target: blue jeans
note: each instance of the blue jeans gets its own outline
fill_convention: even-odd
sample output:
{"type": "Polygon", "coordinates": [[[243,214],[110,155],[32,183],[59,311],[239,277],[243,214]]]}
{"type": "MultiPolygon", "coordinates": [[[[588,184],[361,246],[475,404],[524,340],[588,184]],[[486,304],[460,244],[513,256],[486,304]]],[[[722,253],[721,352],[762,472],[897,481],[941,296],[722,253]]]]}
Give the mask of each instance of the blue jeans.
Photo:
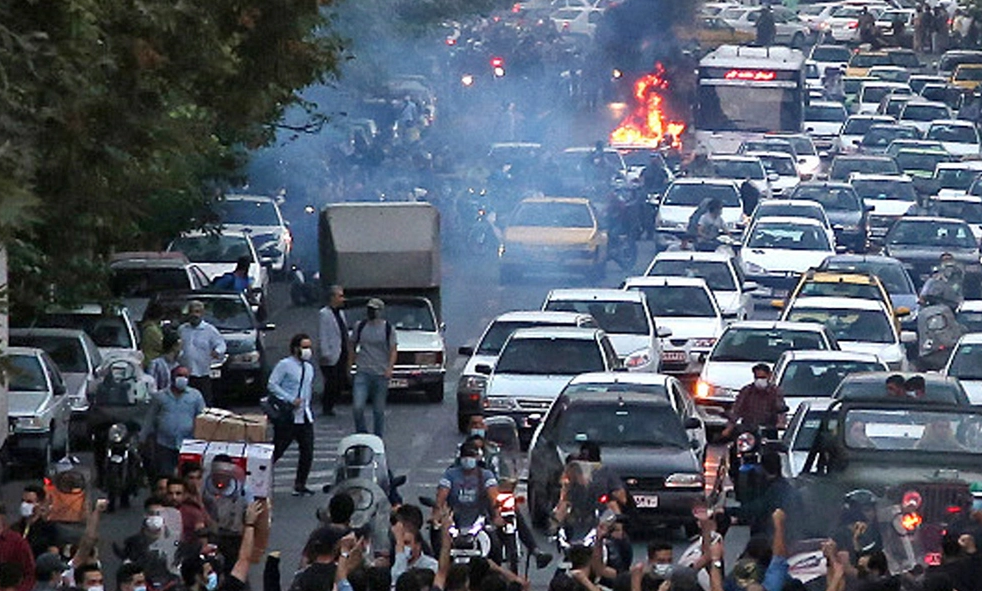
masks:
{"type": "Polygon", "coordinates": [[[365,418],[365,408],[367,403],[371,398],[374,423],[374,434],[381,438],[384,432],[385,420],[384,416],[386,399],[388,392],[388,379],[383,375],[378,375],[363,373],[355,373],[352,390],[353,406],[353,413],[356,433],[368,433],[365,418]]]}

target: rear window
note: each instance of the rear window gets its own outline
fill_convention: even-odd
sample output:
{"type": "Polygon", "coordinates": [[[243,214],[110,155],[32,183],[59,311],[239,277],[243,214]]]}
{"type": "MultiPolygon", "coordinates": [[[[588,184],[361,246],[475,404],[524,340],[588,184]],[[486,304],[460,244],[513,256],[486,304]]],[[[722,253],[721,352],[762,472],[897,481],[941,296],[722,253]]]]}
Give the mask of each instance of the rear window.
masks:
{"type": "Polygon", "coordinates": [[[137,297],[151,297],[158,292],[188,290],[192,288],[189,276],[186,270],[182,268],[135,268],[131,269],[121,268],[114,268],[111,272],[110,284],[113,295],[120,298],[137,297]]]}
{"type": "Polygon", "coordinates": [[[550,300],[546,304],[545,309],[551,311],[559,311],[585,313],[591,314],[601,328],[609,334],[632,334],[645,335],[649,334],[649,322],[645,314],[644,308],[640,302],[618,301],[593,301],[550,300]]]}
{"type": "Polygon", "coordinates": [[[82,330],[88,334],[98,347],[111,348],[135,349],[136,345],[132,340],[127,325],[121,316],[103,316],[91,314],[53,313],[41,315],[35,323],[36,327],[49,328],[64,328],[82,330]]]}
{"type": "Polygon", "coordinates": [[[891,158],[844,158],[836,157],[833,160],[829,177],[834,180],[847,180],[852,173],[894,175],[900,172],[896,162],[891,158]]]}
{"type": "Polygon", "coordinates": [[[829,348],[820,333],[810,331],[753,329],[728,329],[722,336],[712,351],[710,359],[719,362],[761,362],[774,363],[785,350],[825,350],[829,348]]]}
{"type": "Polygon", "coordinates": [[[648,274],[650,276],[673,276],[703,278],[711,291],[735,291],[736,287],[732,272],[725,262],[709,261],[658,260],[654,264],[648,274]]]}
{"type": "Polygon", "coordinates": [[[836,106],[807,106],[805,113],[805,120],[817,122],[841,122],[846,120],[847,113],[844,107],[836,106]]]}
{"type": "MultiPolygon", "coordinates": [[[[815,46],[812,51],[810,59],[817,62],[838,62],[847,63],[850,59],[852,54],[846,46],[832,46],[824,45],[822,46],[815,46]]],[[[820,14],[820,10],[814,14],[820,14]]],[[[823,7],[817,7],[820,9],[823,7]]]]}
{"type": "Polygon", "coordinates": [[[698,287],[682,286],[635,286],[628,289],[644,292],[647,297],[651,314],[655,317],[716,317],[716,312],[710,294],[698,287]]]}
{"type": "Polygon", "coordinates": [[[924,105],[907,103],[901,113],[901,120],[926,122],[941,119],[946,119],[950,118],[950,114],[947,108],[941,105],[924,105]]]}
{"type": "Polygon", "coordinates": [[[535,375],[557,374],[562,375],[577,375],[583,373],[605,371],[603,355],[598,344],[593,339],[541,339],[523,338],[510,340],[503,350],[495,369],[496,373],[505,373],[535,375]]]}
{"type": "Polygon", "coordinates": [[[11,355],[6,358],[7,365],[5,372],[8,378],[8,392],[42,392],[47,391],[48,387],[44,371],[38,358],[33,355],[11,355]]]}
{"type": "Polygon", "coordinates": [[[57,365],[60,371],[70,373],[85,373],[89,371],[84,348],[79,339],[74,337],[61,337],[33,335],[10,336],[11,344],[15,346],[23,346],[43,349],[57,365]]]}
{"type": "Polygon", "coordinates": [[[704,199],[711,198],[719,199],[725,207],[741,207],[738,193],[734,187],[724,185],[677,183],[670,187],[663,200],[663,205],[688,206],[698,206],[704,199]]]}
{"type": "Polygon", "coordinates": [[[779,386],[784,396],[799,397],[831,397],[842,380],[851,373],[879,371],[884,369],[881,364],[874,362],[848,361],[841,360],[829,361],[804,360],[789,363],[783,372],[779,386]]]}

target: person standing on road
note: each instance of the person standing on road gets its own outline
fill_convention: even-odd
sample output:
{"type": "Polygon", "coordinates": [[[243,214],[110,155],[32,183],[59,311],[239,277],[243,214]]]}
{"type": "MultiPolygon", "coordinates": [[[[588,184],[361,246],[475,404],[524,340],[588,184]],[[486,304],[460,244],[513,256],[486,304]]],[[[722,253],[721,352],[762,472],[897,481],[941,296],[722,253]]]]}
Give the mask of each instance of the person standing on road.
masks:
{"type": "Polygon", "coordinates": [[[214,403],[210,370],[213,361],[222,359],[226,352],[226,341],[214,326],[203,319],[205,308],[203,303],[199,300],[191,300],[188,305],[189,320],[180,326],[178,331],[182,344],[180,363],[189,370],[189,385],[202,394],[206,403],[210,406],[214,403]]]}
{"type": "Polygon", "coordinates": [[[371,298],[366,305],[366,319],[359,322],[355,327],[352,343],[354,350],[353,360],[356,366],[352,393],[355,430],[359,433],[368,433],[364,414],[366,405],[371,398],[373,410],[373,433],[381,438],[384,434],[385,410],[389,379],[392,377],[397,354],[397,338],[395,330],[383,317],[384,303],[379,298],[371,298]]]}
{"type": "Polygon", "coordinates": [[[323,402],[323,415],[328,416],[335,416],[334,407],[348,382],[351,364],[351,359],[347,321],[343,311],[345,300],[343,287],[339,285],[332,285],[329,290],[329,303],[319,311],[319,337],[320,365],[324,381],[323,402]]]}
{"type": "Polygon", "coordinates": [[[147,372],[154,380],[157,391],[167,390],[171,385],[170,377],[173,370],[178,364],[178,358],[181,352],[182,346],[180,339],[176,331],[170,328],[164,332],[162,344],[162,354],[153,360],[148,367],[147,372]]]}
{"type": "Polygon", "coordinates": [[[313,426],[314,419],[311,409],[312,387],[314,368],[310,361],[313,356],[312,341],[308,335],[299,332],[292,338],[290,344],[290,355],[279,361],[271,373],[268,383],[268,389],[271,395],[293,404],[295,410],[291,421],[280,422],[274,425],[274,463],[280,459],[293,441],[297,442],[300,454],[294,485],[293,496],[312,496],[315,492],[307,487],[307,480],[312,466],[314,437],[313,426]]]}
{"type": "Polygon", "coordinates": [[[153,360],[164,353],[163,344],[164,334],[162,326],[163,311],[161,306],[158,302],[154,301],[147,305],[144,315],[140,346],[143,357],[142,363],[144,370],[148,369],[153,360]]]}
{"type": "Polygon", "coordinates": [[[195,417],[202,413],[205,407],[205,401],[201,392],[190,385],[189,370],[182,366],[176,366],[171,373],[171,384],[168,389],[153,393],[151,408],[146,422],[147,430],[143,436],[145,440],[155,433],[154,463],[155,467],[154,474],[171,476],[175,474],[179,458],[179,450],[184,439],[192,437],[195,417]]]}

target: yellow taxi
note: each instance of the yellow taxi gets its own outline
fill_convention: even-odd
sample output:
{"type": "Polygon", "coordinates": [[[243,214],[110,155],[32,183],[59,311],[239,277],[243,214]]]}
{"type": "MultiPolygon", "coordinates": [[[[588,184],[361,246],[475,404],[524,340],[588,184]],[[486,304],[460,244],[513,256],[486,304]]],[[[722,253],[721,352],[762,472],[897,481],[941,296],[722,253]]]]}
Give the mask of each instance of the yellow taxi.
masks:
{"type": "Polygon", "coordinates": [[[779,309],[791,306],[797,297],[840,297],[879,301],[884,304],[889,314],[894,318],[899,330],[899,319],[910,314],[910,309],[903,307],[894,309],[888,293],[880,279],[874,274],[830,271],[821,271],[809,268],[803,275],[787,300],[772,300],[772,306],[779,309]]]}
{"type": "Polygon", "coordinates": [[[500,279],[504,283],[516,280],[525,272],[546,271],[565,271],[582,273],[592,279],[603,277],[606,268],[608,235],[600,226],[598,216],[589,199],[575,197],[533,197],[522,200],[508,218],[499,249],[500,279]]]}
{"type": "Polygon", "coordinates": [[[873,66],[889,66],[894,65],[890,55],[886,52],[882,51],[858,51],[853,54],[848,63],[846,68],[845,75],[849,77],[865,77],[873,66]]]}
{"type": "Polygon", "coordinates": [[[951,84],[967,91],[974,91],[982,82],[982,64],[973,64],[965,63],[957,66],[953,72],[950,79],[951,84]]]}

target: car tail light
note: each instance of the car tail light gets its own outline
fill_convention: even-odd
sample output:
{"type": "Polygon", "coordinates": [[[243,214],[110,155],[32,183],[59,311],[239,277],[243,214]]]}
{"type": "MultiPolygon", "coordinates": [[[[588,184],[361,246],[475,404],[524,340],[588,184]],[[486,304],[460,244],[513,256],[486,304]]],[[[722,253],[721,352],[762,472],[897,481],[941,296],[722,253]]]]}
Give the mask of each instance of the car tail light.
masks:
{"type": "Polygon", "coordinates": [[[906,492],[903,496],[901,506],[906,511],[917,511],[921,506],[923,501],[919,492],[911,490],[906,492]]]}
{"type": "Polygon", "coordinates": [[[847,24],[847,28],[850,29],[857,29],[858,27],[858,21],[852,21],[847,24]]]}
{"type": "Polygon", "coordinates": [[[946,512],[949,514],[953,515],[960,514],[962,511],[962,507],[954,505],[953,505],[946,507],[946,512]]]}

